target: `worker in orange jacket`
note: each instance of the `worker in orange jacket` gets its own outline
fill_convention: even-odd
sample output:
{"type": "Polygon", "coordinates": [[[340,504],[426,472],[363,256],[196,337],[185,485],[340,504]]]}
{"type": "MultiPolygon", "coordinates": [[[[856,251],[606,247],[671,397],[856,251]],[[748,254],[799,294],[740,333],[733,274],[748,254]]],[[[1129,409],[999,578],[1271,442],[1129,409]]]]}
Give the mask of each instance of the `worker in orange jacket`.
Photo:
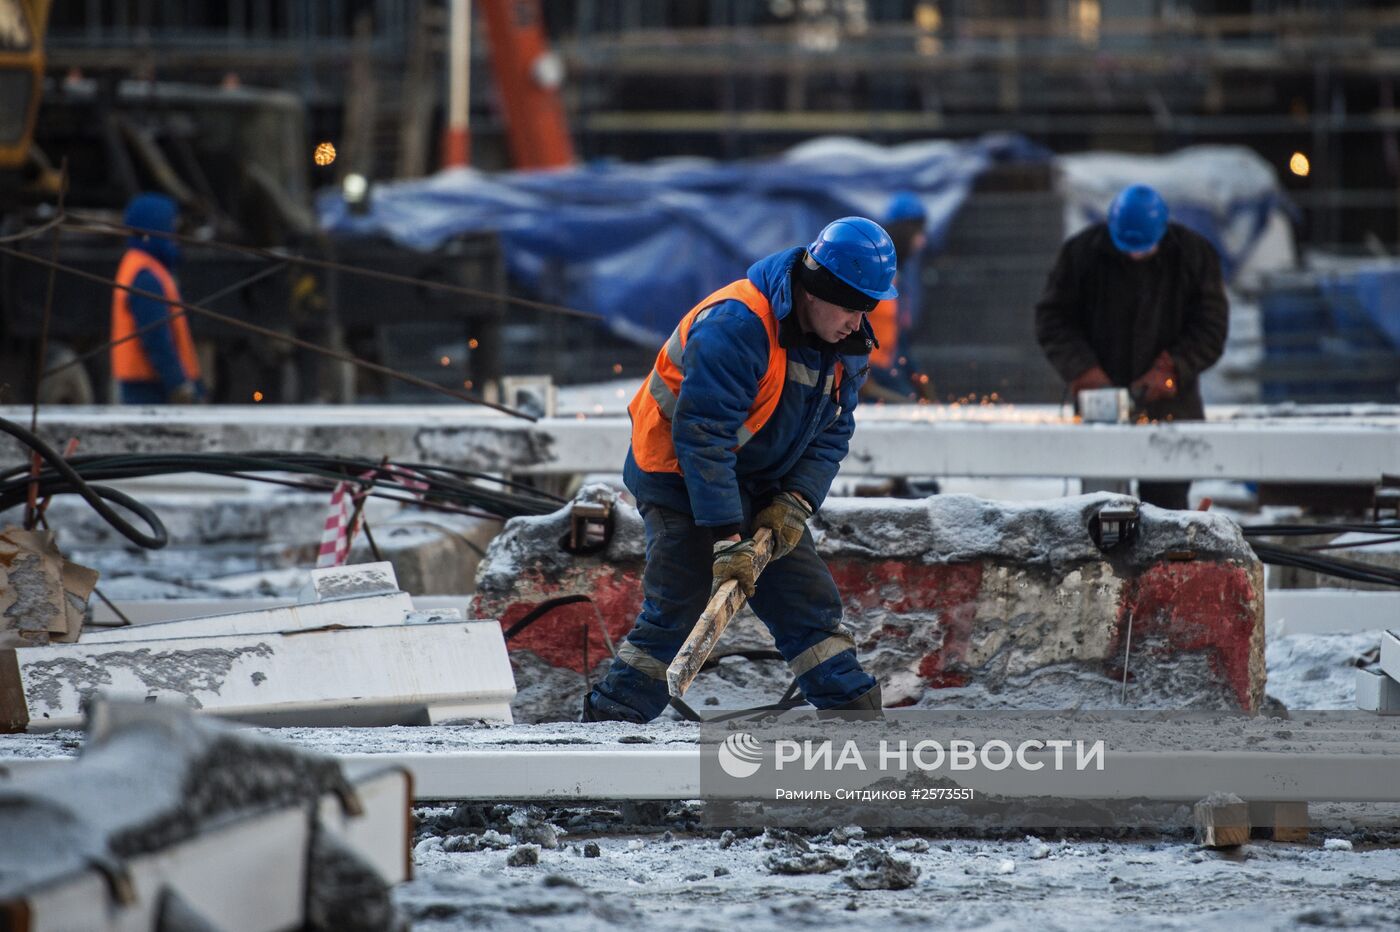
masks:
{"type": "Polygon", "coordinates": [[[174,233],[179,210],[171,197],[156,193],[137,194],[126,207],[125,224],[133,229],[116,275],[117,286],[112,292],[110,369],[116,382],[119,404],[189,404],[205,401],[205,391],[198,358],[185,312],[168,302],[181,302],[181,296],[173,271],[181,259],[175,240],[143,232],[174,233]]]}

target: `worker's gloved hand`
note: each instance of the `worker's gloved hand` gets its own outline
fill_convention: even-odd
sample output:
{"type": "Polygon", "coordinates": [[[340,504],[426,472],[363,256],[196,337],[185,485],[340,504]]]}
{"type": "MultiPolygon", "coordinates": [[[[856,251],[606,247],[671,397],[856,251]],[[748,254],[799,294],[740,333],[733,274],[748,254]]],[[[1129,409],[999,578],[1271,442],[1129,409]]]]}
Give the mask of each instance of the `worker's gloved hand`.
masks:
{"type": "Polygon", "coordinates": [[[1131,388],[1133,399],[1148,403],[1175,397],[1179,388],[1175,364],[1168,352],[1164,351],[1154,360],[1153,367],[1132,383],[1131,388]]]}
{"type": "Polygon", "coordinates": [[[1079,392],[1083,391],[1113,387],[1113,383],[1101,366],[1095,366],[1082,372],[1071,381],[1069,387],[1070,393],[1073,398],[1077,398],[1079,392]]]}
{"type": "Polygon", "coordinates": [[[715,542],[714,549],[712,596],[722,583],[731,579],[736,580],[746,597],[751,597],[756,589],[755,547],[752,538],[746,538],[736,542],[725,540],[715,542]]]}
{"type": "Polygon", "coordinates": [[[791,492],[782,492],[754,516],[754,527],[769,527],[774,535],[772,560],[777,560],[791,552],[799,543],[806,528],[806,520],[812,516],[812,510],[800,496],[791,492]]]}
{"type": "Polygon", "coordinates": [[[173,388],[168,394],[168,404],[189,405],[199,403],[200,397],[198,386],[193,382],[187,381],[173,388]]]}

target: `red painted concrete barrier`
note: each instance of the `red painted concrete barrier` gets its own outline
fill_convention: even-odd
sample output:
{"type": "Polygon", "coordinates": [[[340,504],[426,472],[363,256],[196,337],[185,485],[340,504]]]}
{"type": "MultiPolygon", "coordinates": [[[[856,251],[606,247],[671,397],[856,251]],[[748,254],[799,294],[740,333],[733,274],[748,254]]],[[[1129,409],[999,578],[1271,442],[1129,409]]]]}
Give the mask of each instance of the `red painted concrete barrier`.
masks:
{"type": "MultiPolygon", "coordinates": [[[[1100,494],[1039,503],[1000,503],[960,496],[935,496],[925,500],[830,499],[811,526],[841,591],[863,664],[883,682],[887,705],[983,708],[1137,707],[1258,710],[1264,698],[1263,570],[1234,524],[1224,516],[1141,507],[1136,534],[1119,548],[1103,552],[1089,535],[1089,520],[1106,504],[1122,497],[1100,494]]],[[[574,685],[608,658],[607,636],[619,644],[640,610],[644,541],[641,517],[625,500],[616,500],[609,543],[596,554],[574,554],[561,547],[571,525],[568,509],[541,518],[513,519],[492,545],[477,576],[476,615],[498,618],[506,629],[546,600],[579,594],[592,600],[555,609],[511,639],[512,651],[528,651],[553,669],[570,671],[574,685]]],[[[600,485],[580,492],[581,501],[614,501],[614,493],[600,485]]]]}

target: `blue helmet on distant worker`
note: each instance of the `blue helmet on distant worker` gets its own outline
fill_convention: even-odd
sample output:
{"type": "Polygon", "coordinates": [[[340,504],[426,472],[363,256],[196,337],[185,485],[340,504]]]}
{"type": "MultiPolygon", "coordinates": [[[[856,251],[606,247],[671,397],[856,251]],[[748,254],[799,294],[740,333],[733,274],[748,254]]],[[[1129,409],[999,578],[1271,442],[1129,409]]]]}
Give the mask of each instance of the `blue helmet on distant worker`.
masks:
{"type": "Polygon", "coordinates": [[[886,223],[892,224],[908,220],[927,221],[927,211],[921,199],[912,191],[902,190],[893,195],[886,209],[885,218],[886,223]]]}
{"type": "Polygon", "coordinates": [[[1157,191],[1147,185],[1132,185],[1118,194],[1110,205],[1107,224],[1111,239],[1118,250],[1125,253],[1136,253],[1151,250],[1160,242],[1167,228],[1169,213],[1167,205],[1157,191]]]}
{"type": "Polygon", "coordinates": [[[894,285],[897,263],[895,246],[887,232],[874,221],[861,217],[846,217],[834,221],[827,225],[807,248],[803,263],[802,284],[817,297],[853,310],[870,311],[879,301],[897,297],[898,293],[894,285]]]}

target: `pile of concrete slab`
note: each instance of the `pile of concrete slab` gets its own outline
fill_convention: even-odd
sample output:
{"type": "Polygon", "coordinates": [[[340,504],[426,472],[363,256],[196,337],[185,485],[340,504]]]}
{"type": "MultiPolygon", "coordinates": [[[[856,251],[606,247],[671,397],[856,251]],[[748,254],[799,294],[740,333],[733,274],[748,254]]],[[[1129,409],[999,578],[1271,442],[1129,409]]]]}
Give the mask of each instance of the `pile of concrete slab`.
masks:
{"type": "Polygon", "coordinates": [[[311,589],[300,604],[91,631],[77,643],[0,650],[0,732],[74,727],[81,722],[83,706],[97,693],[149,702],[173,702],[209,714],[257,724],[323,726],[418,724],[470,721],[511,722],[510,702],[516,691],[500,627],[494,622],[464,622],[456,610],[416,611],[408,594],[400,590],[390,564],[380,563],[313,570],[311,589]]]}
{"type": "Polygon", "coordinates": [[[1377,661],[1374,665],[1358,668],[1356,672],[1356,687],[1357,707],[1362,710],[1383,713],[1400,713],[1400,630],[1388,630],[1383,632],[1377,661]]]}
{"type": "Polygon", "coordinates": [[[98,702],[90,709],[87,742],[77,763],[22,772],[0,787],[0,926],[22,932],[34,930],[229,929],[387,930],[401,927],[388,887],[411,876],[412,782],[407,771],[391,765],[342,769],[334,760],[254,737],[171,706],[98,702]]]}

